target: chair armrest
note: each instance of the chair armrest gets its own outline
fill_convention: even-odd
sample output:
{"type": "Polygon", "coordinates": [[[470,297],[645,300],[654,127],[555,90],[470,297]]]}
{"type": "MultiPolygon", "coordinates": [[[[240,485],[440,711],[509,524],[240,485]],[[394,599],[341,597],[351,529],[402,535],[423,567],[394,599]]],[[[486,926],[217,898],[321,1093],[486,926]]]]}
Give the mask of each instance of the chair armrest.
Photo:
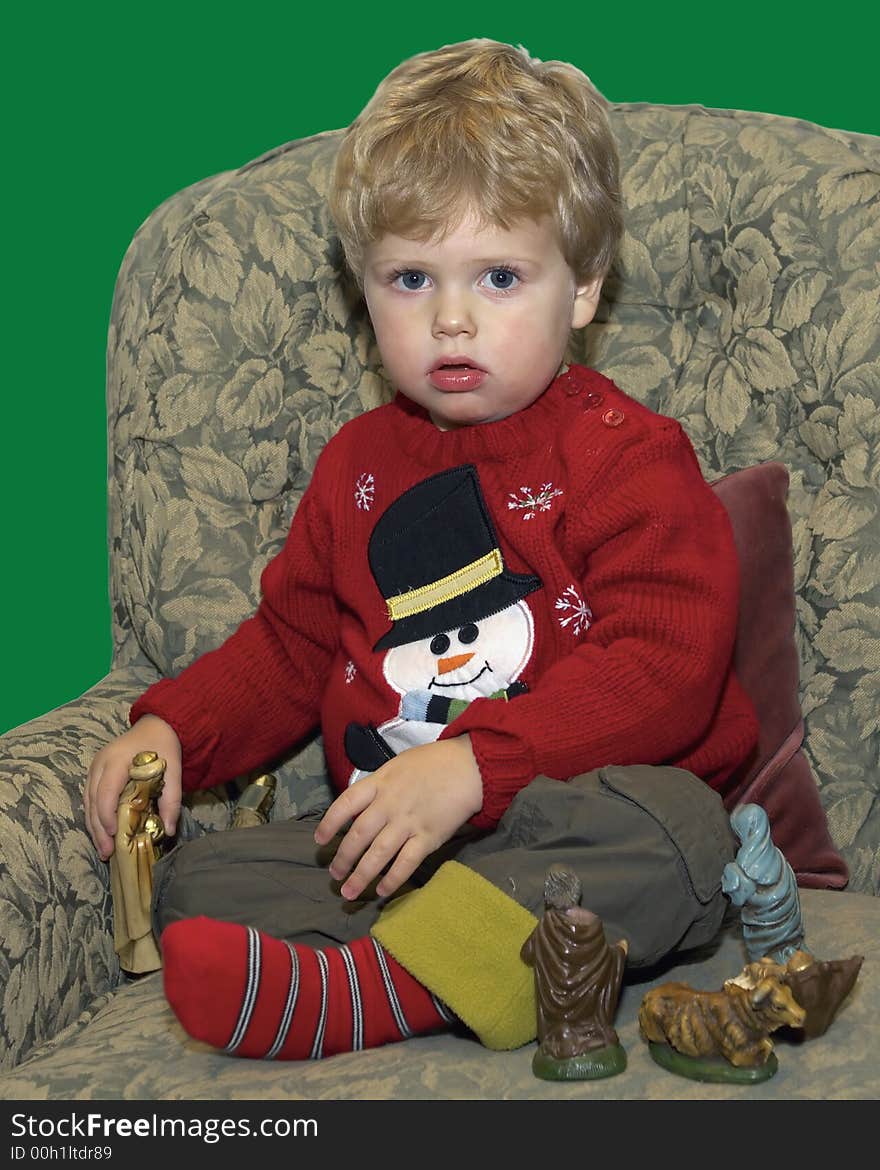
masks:
{"type": "Polygon", "coordinates": [[[0,1010],[0,1069],[13,1067],[37,1046],[77,1019],[94,1001],[123,981],[114,948],[109,866],[98,858],[85,827],[82,790],[89,763],[98,749],[127,728],[130,704],[159,676],[153,668],[139,665],[116,669],[80,697],[1,736],[0,747],[0,982],[6,990],[0,1010]]]}

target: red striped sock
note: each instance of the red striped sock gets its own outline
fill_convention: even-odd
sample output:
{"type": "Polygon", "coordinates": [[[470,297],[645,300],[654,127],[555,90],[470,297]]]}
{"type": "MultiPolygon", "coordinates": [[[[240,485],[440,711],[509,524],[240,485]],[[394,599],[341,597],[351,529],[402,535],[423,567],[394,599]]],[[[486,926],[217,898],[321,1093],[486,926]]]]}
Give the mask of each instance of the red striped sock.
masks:
{"type": "Polygon", "coordinates": [[[449,1026],[456,1017],[369,935],[344,946],[322,949],[284,942],[251,928],[199,916],[170,924],[161,935],[165,996],[184,1029],[195,1038],[235,1055],[269,1059],[306,1059],[369,1048],[449,1026]]]}

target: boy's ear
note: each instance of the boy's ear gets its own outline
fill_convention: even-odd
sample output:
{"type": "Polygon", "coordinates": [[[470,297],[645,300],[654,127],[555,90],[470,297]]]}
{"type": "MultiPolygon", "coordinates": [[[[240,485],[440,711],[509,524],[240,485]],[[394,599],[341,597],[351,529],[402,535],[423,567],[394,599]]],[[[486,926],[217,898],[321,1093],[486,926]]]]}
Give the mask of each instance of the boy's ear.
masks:
{"type": "Polygon", "coordinates": [[[597,309],[603,282],[603,278],[600,277],[589,283],[577,286],[572,315],[572,328],[582,328],[591,322],[597,309]]]}

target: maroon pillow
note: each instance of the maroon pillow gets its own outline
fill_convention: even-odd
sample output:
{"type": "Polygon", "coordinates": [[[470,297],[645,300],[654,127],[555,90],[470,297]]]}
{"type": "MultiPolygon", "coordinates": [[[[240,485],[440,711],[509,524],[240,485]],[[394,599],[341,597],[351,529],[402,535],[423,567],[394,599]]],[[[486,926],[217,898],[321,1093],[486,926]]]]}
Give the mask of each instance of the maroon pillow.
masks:
{"type": "Polygon", "coordinates": [[[809,764],[801,748],[804,726],[799,697],[799,658],[794,636],[795,624],[794,573],[791,524],[786,502],[789,478],[784,464],[769,462],[729,474],[711,485],[726,509],[731,521],[740,564],[741,592],[739,620],[734,659],[738,678],[754,704],[760,728],[757,750],[723,800],[729,811],[739,804],[756,803],[767,811],[774,844],[783,852],[801,886],[817,888],[843,888],[849,879],[848,868],[830,838],[825,812],[809,764]]]}

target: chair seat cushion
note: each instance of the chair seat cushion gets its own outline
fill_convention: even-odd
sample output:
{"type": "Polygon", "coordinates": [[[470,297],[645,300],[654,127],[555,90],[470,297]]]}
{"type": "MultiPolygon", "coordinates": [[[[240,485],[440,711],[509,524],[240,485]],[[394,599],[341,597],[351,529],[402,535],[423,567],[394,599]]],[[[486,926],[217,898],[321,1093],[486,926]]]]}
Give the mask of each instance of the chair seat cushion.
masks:
{"type": "Polygon", "coordinates": [[[825,1035],[802,1044],[774,1033],[779,1073],[760,1085],[732,1089],[682,1079],[656,1065],[638,1034],[637,1012],[647,988],[678,979],[697,989],[717,989],[747,962],[740,927],[731,925],[711,952],[654,972],[652,979],[624,984],[614,1025],[627,1054],[627,1070],[606,1080],[567,1083],[538,1080],[531,1071],[534,1043],[510,1052],[490,1052],[470,1036],[451,1033],[413,1039],[374,1050],[301,1063],[244,1061],[210,1049],[185,1035],[164,1000],[160,973],[131,984],[98,1007],[94,1015],[69,1029],[0,1080],[0,1099],[272,1100],[407,1099],[722,1099],[731,1096],[764,1099],[876,1099],[880,1094],[880,1074],[875,1053],[876,1023],[880,1009],[880,899],[855,893],[807,889],[800,892],[807,944],[818,960],[864,955],[860,977],[825,1035]]]}

